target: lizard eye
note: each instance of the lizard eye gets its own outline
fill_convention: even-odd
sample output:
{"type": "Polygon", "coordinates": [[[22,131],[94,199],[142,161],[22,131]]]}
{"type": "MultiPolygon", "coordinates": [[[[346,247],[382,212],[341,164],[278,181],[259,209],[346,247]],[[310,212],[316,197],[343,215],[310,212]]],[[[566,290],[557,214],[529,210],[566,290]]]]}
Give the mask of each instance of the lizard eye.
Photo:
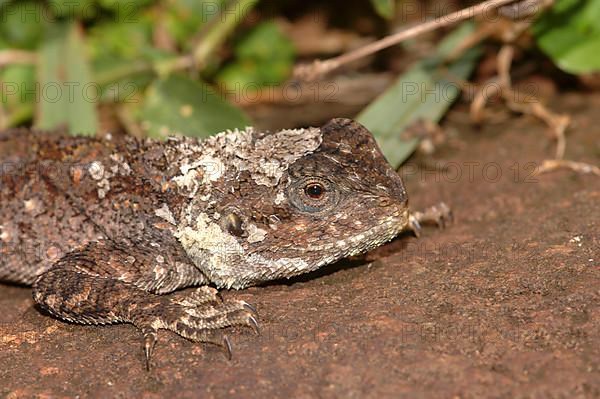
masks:
{"type": "Polygon", "coordinates": [[[333,183],[325,179],[312,177],[303,179],[291,184],[287,192],[290,201],[299,211],[313,213],[320,212],[330,208],[338,203],[339,196],[333,183]]]}
{"type": "Polygon", "coordinates": [[[325,194],[325,189],[322,184],[321,184],[317,182],[313,182],[315,183],[310,183],[305,186],[304,191],[305,193],[309,198],[318,200],[319,199],[325,194]]]}

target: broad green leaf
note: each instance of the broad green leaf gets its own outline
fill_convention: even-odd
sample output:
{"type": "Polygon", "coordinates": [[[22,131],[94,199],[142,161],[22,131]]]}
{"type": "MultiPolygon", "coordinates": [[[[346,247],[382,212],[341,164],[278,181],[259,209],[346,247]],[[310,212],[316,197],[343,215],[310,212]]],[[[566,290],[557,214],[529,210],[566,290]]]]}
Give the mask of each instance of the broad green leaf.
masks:
{"type": "Polygon", "coordinates": [[[370,0],[376,12],[382,17],[386,19],[390,19],[394,16],[395,8],[395,0],[370,0]]]}
{"type": "Polygon", "coordinates": [[[66,126],[71,134],[94,135],[97,129],[98,121],[95,107],[98,100],[97,84],[92,81],[90,69],[85,53],[81,29],[76,23],[51,23],[46,26],[46,33],[39,54],[38,76],[39,88],[37,95],[39,102],[34,124],[41,129],[54,129],[66,126]]]}
{"type": "Polygon", "coordinates": [[[171,135],[184,135],[198,137],[206,137],[212,134],[228,129],[243,128],[251,124],[248,118],[237,108],[225,101],[208,85],[188,78],[182,75],[173,74],[166,78],[157,80],[148,89],[147,94],[139,115],[142,127],[152,137],[162,138],[171,135]]]}
{"type": "Polygon", "coordinates": [[[539,46],[561,69],[574,74],[590,73],[600,71],[600,25],[598,21],[600,17],[600,0],[557,0],[553,7],[542,15],[533,26],[533,31],[539,46]]]}
{"type": "Polygon", "coordinates": [[[97,61],[93,64],[94,72],[94,78],[98,85],[100,92],[100,102],[105,103],[113,103],[117,102],[132,103],[137,103],[148,85],[153,82],[156,77],[156,72],[148,61],[142,59],[134,60],[126,60],[118,58],[107,58],[97,61]]]}
{"type": "Polygon", "coordinates": [[[456,80],[465,80],[473,70],[477,58],[479,54],[478,50],[472,50],[463,55],[460,59],[448,65],[444,65],[443,60],[459,42],[473,31],[473,25],[466,22],[445,38],[439,46],[435,55],[418,63],[398,78],[394,84],[368,106],[358,115],[357,120],[367,127],[375,136],[387,159],[394,167],[398,167],[414,150],[419,142],[415,139],[406,141],[401,139],[401,132],[419,119],[424,119],[436,122],[440,120],[461,91],[456,80]]]}

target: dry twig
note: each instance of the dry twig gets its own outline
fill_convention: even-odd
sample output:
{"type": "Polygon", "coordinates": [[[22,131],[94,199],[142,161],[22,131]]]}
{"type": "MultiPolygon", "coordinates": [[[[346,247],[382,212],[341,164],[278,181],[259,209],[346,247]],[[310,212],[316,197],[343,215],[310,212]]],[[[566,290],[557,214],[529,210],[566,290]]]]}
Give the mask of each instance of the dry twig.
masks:
{"type": "Polygon", "coordinates": [[[7,65],[19,64],[26,65],[35,64],[37,60],[36,54],[32,52],[22,50],[10,49],[0,50],[0,67],[7,65]]]}
{"type": "Polygon", "coordinates": [[[488,0],[471,7],[416,25],[391,35],[387,36],[382,39],[365,46],[330,59],[324,60],[316,60],[309,64],[301,64],[297,66],[294,71],[294,76],[299,79],[307,81],[313,81],[318,79],[324,75],[342,66],[379,51],[397,44],[405,40],[442,27],[452,25],[464,20],[483,14],[493,9],[515,2],[516,0],[488,0]]]}
{"type": "Polygon", "coordinates": [[[540,174],[549,172],[554,171],[558,169],[569,169],[578,173],[593,174],[600,177],[600,167],[582,162],[578,162],[561,159],[554,159],[550,160],[544,160],[542,164],[535,173],[540,174]]]}

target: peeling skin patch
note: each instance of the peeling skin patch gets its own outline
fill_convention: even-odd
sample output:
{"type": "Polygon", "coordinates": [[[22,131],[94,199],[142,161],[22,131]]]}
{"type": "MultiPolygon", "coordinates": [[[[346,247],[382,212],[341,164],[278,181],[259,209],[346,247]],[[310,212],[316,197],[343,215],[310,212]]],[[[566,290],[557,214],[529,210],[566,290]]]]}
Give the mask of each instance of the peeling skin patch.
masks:
{"type": "MultiPolygon", "coordinates": [[[[131,174],[131,168],[128,163],[124,161],[123,155],[119,154],[112,154],[108,157],[115,163],[107,168],[102,162],[95,161],[90,164],[88,168],[88,172],[93,180],[97,181],[98,188],[97,193],[99,198],[103,199],[110,190],[110,179],[117,175],[127,176],[131,174]]],[[[72,171],[74,181],[78,181],[82,178],[78,175],[77,168],[72,171]]]]}
{"type": "Polygon", "coordinates": [[[255,143],[254,148],[245,148],[246,151],[240,154],[240,158],[247,160],[249,163],[240,162],[237,169],[244,170],[249,170],[254,180],[257,184],[261,184],[269,186],[275,186],[279,181],[283,174],[291,164],[301,157],[317,149],[322,141],[322,135],[320,129],[316,128],[301,129],[290,129],[282,130],[271,135],[266,136],[255,143]]]}
{"type": "Polygon", "coordinates": [[[44,206],[42,202],[37,198],[30,198],[32,199],[25,200],[23,204],[24,206],[25,211],[35,217],[45,212],[44,206]]]}
{"type": "Polygon", "coordinates": [[[181,175],[175,176],[172,180],[181,188],[188,192],[191,199],[198,191],[201,185],[209,186],[211,182],[219,180],[223,174],[226,168],[222,161],[218,158],[206,154],[196,161],[188,165],[189,160],[186,159],[180,167],[181,175]]]}
{"type": "Polygon", "coordinates": [[[4,242],[8,242],[18,237],[20,233],[17,226],[12,222],[10,221],[5,221],[4,223],[0,225],[0,240],[4,242]]]}
{"type": "Polygon", "coordinates": [[[115,153],[110,155],[111,160],[115,161],[115,165],[111,166],[111,171],[114,176],[118,173],[125,176],[130,175],[131,171],[131,169],[130,165],[126,162],[125,161],[123,156],[124,155],[115,153]]]}
{"type": "Polygon", "coordinates": [[[285,200],[285,195],[283,191],[279,191],[276,196],[274,200],[274,202],[277,206],[278,205],[282,204],[285,200]]]}
{"type": "Polygon", "coordinates": [[[108,179],[104,177],[98,184],[98,197],[101,199],[105,198],[106,194],[110,191],[110,184],[108,179]]]}
{"type": "Polygon", "coordinates": [[[217,181],[223,174],[225,169],[225,166],[222,161],[218,158],[210,156],[205,156],[198,161],[198,165],[203,168],[203,178],[202,183],[207,184],[205,183],[217,181]]]}
{"type": "Polygon", "coordinates": [[[208,275],[219,274],[222,270],[226,269],[232,264],[239,263],[239,258],[244,254],[245,250],[233,236],[223,231],[219,225],[213,222],[206,213],[201,213],[197,218],[195,226],[183,226],[179,227],[175,234],[188,254],[194,261],[197,266],[208,275]]]}
{"type": "Polygon", "coordinates": [[[246,228],[249,234],[247,241],[250,243],[254,243],[262,241],[266,238],[267,234],[267,231],[263,229],[258,228],[256,225],[252,224],[248,224],[247,228],[246,228]]]}
{"type": "Polygon", "coordinates": [[[172,145],[171,153],[166,155],[179,167],[181,174],[172,178],[179,188],[187,192],[190,198],[200,191],[202,186],[203,195],[210,195],[211,184],[226,176],[237,176],[244,171],[248,171],[253,180],[258,184],[269,186],[277,185],[283,174],[291,164],[300,158],[316,150],[322,142],[322,135],[319,128],[297,129],[288,129],[265,135],[250,127],[243,130],[229,130],[210,137],[202,142],[198,142],[190,138],[172,138],[167,142],[172,145]]]}
{"type": "Polygon", "coordinates": [[[173,225],[176,225],[177,223],[170,209],[167,204],[163,204],[162,207],[155,210],[155,215],[163,219],[173,225]]]}
{"type": "Polygon", "coordinates": [[[88,168],[88,171],[92,179],[96,180],[100,180],[103,178],[105,169],[102,163],[95,161],[93,162],[92,162],[88,168]]]}
{"type": "Polygon", "coordinates": [[[168,270],[164,265],[163,267],[162,262],[157,262],[161,264],[155,265],[153,270],[154,274],[154,280],[156,281],[160,281],[164,279],[168,274],[168,270]]]}
{"type": "Polygon", "coordinates": [[[197,186],[199,185],[197,177],[197,173],[195,169],[189,169],[185,168],[182,171],[182,175],[174,177],[172,180],[176,183],[179,188],[184,190],[188,192],[188,197],[192,198],[196,193],[199,187],[197,186]]]}
{"type": "MultiPolygon", "coordinates": [[[[182,245],[198,267],[202,270],[217,287],[242,288],[254,281],[261,281],[261,278],[285,277],[302,273],[308,268],[308,263],[300,258],[288,258],[268,259],[261,255],[255,253],[246,255],[246,251],[235,237],[223,231],[219,225],[212,221],[208,215],[202,213],[197,219],[195,228],[187,226],[180,229],[175,233],[182,245]],[[252,268],[238,267],[245,264],[252,265],[252,268]]],[[[251,224],[247,229],[252,232],[247,240],[263,241],[267,232],[251,224]]]]}
{"type": "Polygon", "coordinates": [[[24,202],[24,206],[26,211],[29,212],[33,211],[35,208],[35,201],[34,199],[30,199],[25,201],[24,202]]]}

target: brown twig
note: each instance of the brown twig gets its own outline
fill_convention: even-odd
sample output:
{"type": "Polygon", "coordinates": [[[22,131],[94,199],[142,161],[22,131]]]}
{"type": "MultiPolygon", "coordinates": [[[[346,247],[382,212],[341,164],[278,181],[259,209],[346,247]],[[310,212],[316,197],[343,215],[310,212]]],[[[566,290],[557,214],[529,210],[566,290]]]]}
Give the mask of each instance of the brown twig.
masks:
{"type": "Polygon", "coordinates": [[[478,90],[471,104],[470,110],[471,120],[476,123],[481,123],[484,117],[484,109],[489,99],[494,96],[499,94],[509,109],[513,111],[528,115],[532,115],[541,120],[548,125],[557,141],[557,146],[555,155],[556,159],[563,159],[566,148],[566,140],[565,133],[570,123],[571,119],[569,115],[552,112],[531,94],[524,99],[525,95],[512,87],[510,72],[515,51],[514,40],[526,30],[526,24],[520,22],[515,28],[511,35],[506,37],[507,42],[501,47],[497,57],[497,67],[498,75],[484,85],[485,89],[478,90]]]}
{"type": "Polygon", "coordinates": [[[534,116],[541,120],[549,126],[553,133],[557,141],[557,146],[555,154],[556,160],[561,160],[564,156],[566,148],[566,141],[565,132],[569,125],[571,120],[570,116],[566,114],[558,114],[551,111],[535,98],[530,101],[516,101],[521,95],[515,90],[505,88],[502,93],[507,105],[511,110],[525,114],[534,116]]]}
{"type": "Polygon", "coordinates": [[[535,173],[537,174],[546,173],[552,171],[563,168],[568,169],[580,173],[589,174],[593,174],[600,177],[600,167],[582,162],[578,162],[561,159],[552,159],[550,160],[544,160],[542,164],[535,173]]]}
{"type": "Polygon", "coordinates": [[[0,67],[7,65],[19,64],[26,65],[35,64],[37,60],[36,54],[32,52],[22,50],[10,49],[0,50],[0,67]]]}
{"type": "Polygon", "coordinates": [[[452,25],[463,20],[475,17],[491,10],[514,2],[518,0],[489,0],[476,5],[411,27],[377,41],[365,46],[330,59],[324,60],[316,60],[310,64],[301,64],[297,66],[294,71],[294,76],[299,79],[308,81],[312,81],[342,66],[379,51],[397,44],[405,40],[442,27],[452,25]]]}

